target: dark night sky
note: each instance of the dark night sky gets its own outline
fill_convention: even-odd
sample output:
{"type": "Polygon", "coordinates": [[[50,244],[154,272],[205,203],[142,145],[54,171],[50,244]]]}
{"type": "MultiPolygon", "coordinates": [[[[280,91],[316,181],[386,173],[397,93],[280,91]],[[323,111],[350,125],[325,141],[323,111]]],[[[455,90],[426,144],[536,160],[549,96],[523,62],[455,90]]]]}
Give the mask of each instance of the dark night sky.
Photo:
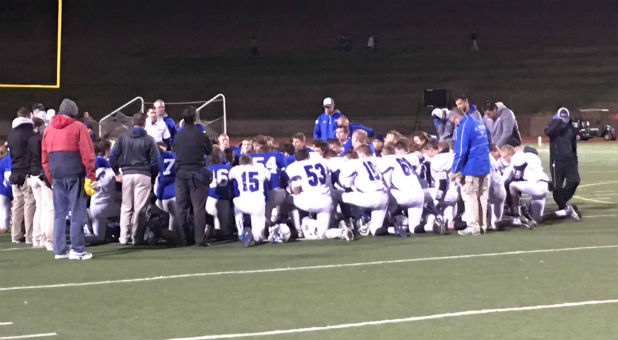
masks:
{"type": "MultiPolygon", "coordinates": [[[[0,89],[1,97],[7,99],[0,110],[14,112],[17,102],[10,99],[33,97],[23,105],[36,100],[59,101],[61,96],[84,84],[73,80],[72,72],[88,72],[94,83],[114,66],[114,60],[154,55],[172,58],[221,58],[247,55],[250,35],[257,35],[262,56],[305,56],[331,53],[339,35],[351,35],[357,49],[371,33],[380,35],[380,48],[391,53],[412,53],[416,51],[433,50],[447,55],[465,47],[472,31],[478,31],[481,46],[502,49],[507,53],[511,49],[568,48],[573,47],[615,45],[618,31],[618,1],[504,1],[455,1],[379,1],[357,0],[333,1],[326,0],[308,1],[186,1],[64,0],[63,52],[63,88],[52,92],[0,89]]],[[[56,0],[1,0],[0,8],[0,82],[52,82],[55,76],[55,52],[56,0]]],[[[145,81],[158,70],[143,69],[145,81]]]]}

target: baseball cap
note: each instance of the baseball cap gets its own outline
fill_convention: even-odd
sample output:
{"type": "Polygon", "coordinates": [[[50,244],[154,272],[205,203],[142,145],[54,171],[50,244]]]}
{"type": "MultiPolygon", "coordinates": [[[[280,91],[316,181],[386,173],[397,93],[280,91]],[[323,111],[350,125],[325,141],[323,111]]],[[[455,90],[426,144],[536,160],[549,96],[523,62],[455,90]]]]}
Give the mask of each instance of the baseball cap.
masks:
{"type": "Polygon", "coordinates": [[[328,97],[324,98],[323,102],[323,106],[327,106],[334,105],[334,101],[331,97],[328,97]]]}
{"type": "Polygon", "coordinates": [[[43,104],[41,103],[36,103],[32,105],[32,110],[38,109],[39,110],[45,110],[45,108],[43,104]]]}

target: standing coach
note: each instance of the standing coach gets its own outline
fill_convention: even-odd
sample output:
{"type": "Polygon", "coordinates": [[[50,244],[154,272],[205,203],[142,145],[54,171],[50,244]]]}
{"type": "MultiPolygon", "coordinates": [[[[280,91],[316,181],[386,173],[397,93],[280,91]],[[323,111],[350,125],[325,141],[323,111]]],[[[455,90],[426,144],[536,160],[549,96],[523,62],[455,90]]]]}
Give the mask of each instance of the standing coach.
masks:
{"type": "Polygon", "coordinates": [[[581,219],[576,207],[568,203],[573,196],[580,181],[578,170],[578,162],[576,142],[576,133],[570,122],[570,114],[567,108],[561,107],[554,116],[549,125],[545,128],[544,132],[550,139],[550,166],[553,185],[553,197],[559,209],[555,212],[557,217],[571,217],[576,220],[581,219]]]}
{"type": "Polygon", "coordinates": [[[461,194],[464,203],[467,228],[459,231],[459,235],[478,235],[487,228],[487,207],[490,166],[489,145],[487,130],[483,123],[457,108],[453,108],[449,115],[449,119],[456,127],[454,139],[454,158],[451,170],[451,177],[458,177],[458,173],[464,176],[464,183],[461,194]]]}
{"type": "Polygon", "coordinates": [[[213,148],[210,139],[196,127],[195,122],[197,114],[195,108],[191,106],[184,109],[182,113],[182,118],[185,124],[182,130],[177,133],[174,139],[172,148],[176,153],[176,200],[178,211],[176,230],[179,245],[186,245],[185,227],[188,221],[189,211],[193,212],[195,246],[206,245],[205,235],[206,217],[205,207],[208,188],[208,183],[204,184],[197,179],[200,175],[200,170],[205,167],[205,156],[210,154],[213,148]]]}

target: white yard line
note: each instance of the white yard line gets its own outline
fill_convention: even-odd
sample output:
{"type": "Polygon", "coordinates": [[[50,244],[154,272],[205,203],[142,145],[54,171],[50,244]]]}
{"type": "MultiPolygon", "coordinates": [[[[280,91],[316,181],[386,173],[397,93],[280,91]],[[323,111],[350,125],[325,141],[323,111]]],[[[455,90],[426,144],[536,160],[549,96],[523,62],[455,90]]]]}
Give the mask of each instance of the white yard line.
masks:
{"type": "Polygon", "coordinates": [[[266,331],[249,333],[222,334],[170,339],[168,340],[203,340],[233,338],[238,338],[262,336],[269,336],[285,334],[302,333],[337,329],[341,329],[401,323],[457,317],[496,313],[512,312],[564,308],[591,305],[609,304],[618,303],[618,299],[613,299],[609,300],[594,300],[575,302],[517,307],[474,310],[436,314],[403,318],[360,322],[323,326],[317,326],[291,329],[266,331]]]}
{"type": "MultiPolygon", "coordinates": [[[[19,248],[12,248],[0,249],[0,251],[7,251],[22,250],[37,249],[41,249],[41,248],[27,247],[23,247],[19,248]]],[[[42,249],[46,249],[44,248],[42,248],[42,249]]]]}
{"type": "Polygon", "coordinates": [[[609,217],[617,217],[618,215],[616,214],[609,214],[605,215],[589,215],[591,216],[585,215],[583,217],[584,219],[588,218],[592,218],[609,217]]]}
{"type": "Polygon", "coordinates": [[[609,181],[605,182],[602,182],[592,183],[580,185],[577,187],[580,188],[593,186],[609,184],[614,184],[618,183],[618,181],[609,181]]]}
{"type": "Polygon", "coordinates": [[[46,337],[55,336],[58,334],[56,333],[40,333],[38,334],[29,334],[16,336],[12,336],[0,337],[0,340],[17,339],[24,339],[31,338],[46,337]]]}
{"type": "Polygon", "coordinates": [[[472,258],[530,254],[539,253],[549,253],[569,251],[590,250],[612,248],[618,248],[617,244],[605,245],[563,248],[528,250],[520,250],[504,252],[460,255],[418,258],[399,259],[367,262],[345,263],[341,264],[321,265],[294,267],[285,267],[265,269],[212,272],[194,273],[171,275],[165,275],[152,277],[98,281],[36,285],[5,287],[0,287],[0,292],[7,291],[42,289],[54,288],[75,287],[112,284],[141,282],[171,279],[216,276],[256,274],[282,272],[310,270],[327,269],[376,265],[405,263],[446,260],[452,260],[472,258]]]}
{"type": "Polygon", "coordinates": [[[593,202],[597,203],[608,204],[615,204],[618,202],[611,202],[599,200],[588,198],[576,195],[573,195],[573,198],[581,200],[593,202]]]}
{"type": "Polygon", "coordinates": [[[4,326],[11,325],[14,323],[12,322],[0,322],[0,326],[4,326]]]}

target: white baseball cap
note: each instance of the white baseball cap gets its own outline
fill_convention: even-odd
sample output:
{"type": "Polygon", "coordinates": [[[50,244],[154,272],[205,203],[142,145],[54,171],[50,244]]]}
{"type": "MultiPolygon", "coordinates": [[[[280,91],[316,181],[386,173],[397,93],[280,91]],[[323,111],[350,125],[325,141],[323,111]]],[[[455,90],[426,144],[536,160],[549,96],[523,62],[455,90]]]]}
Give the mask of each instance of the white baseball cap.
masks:
{"type": "Polygon", "coordinates": [[[328,97],[327,97],[325,98],[324,98],[323,102],[323,106],[327,106],[334,105],[334,100],[332,98],[328,97]]]}

